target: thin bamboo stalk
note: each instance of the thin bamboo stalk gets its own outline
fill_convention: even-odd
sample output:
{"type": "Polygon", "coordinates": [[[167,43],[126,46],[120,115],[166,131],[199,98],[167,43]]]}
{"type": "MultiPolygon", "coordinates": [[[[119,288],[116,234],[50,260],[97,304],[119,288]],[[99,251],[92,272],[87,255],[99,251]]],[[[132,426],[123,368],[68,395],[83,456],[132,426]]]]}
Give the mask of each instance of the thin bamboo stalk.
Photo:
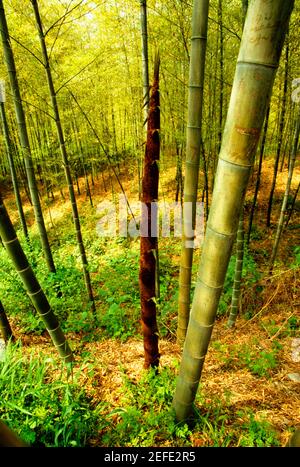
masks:
{"type": "Polygon", "coordinates": [[[192,38],[189,83],[188,112],[186,153],[184,189],[184,206],[188,206],[187,203],[191,203],[192,211],[192,218],[190,218],[188,209],[183,209],[183,225],[182,246],[180,266],[177,339],[178,343],[183,344],[188,324],[190,311],[190,295],[192,272],[193,250],[198,182],[199,165],[201,146],[202,122],[203,94],[207,33],[209,0],[194,0],[192,20],[192,38]]]}

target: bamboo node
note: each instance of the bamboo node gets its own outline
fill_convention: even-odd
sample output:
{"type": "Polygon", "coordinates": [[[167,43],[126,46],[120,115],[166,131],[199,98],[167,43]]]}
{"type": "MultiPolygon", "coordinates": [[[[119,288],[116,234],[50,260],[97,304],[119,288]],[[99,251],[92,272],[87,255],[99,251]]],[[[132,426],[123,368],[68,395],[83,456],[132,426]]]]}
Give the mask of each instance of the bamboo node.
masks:
{"type": "Polygon", "coordinates": [[[18,240],[17,237],[13,238],[12,240],[4,241],[2,242],[6,245],[12,243],[18,240]]]}
{"type": "Polygon", "coordinates": [[[21,273],[25,272],[30,269],[30,266],[27,266],[27,267],[21,270],[17,270],[18,275],[19,274],[23,274],[21,273]]]}
{"type": "Polygon", "coordinates": [[[37,291],[32,293],[27,291],[27,294],[31,297],[40,293],[42,290],[40,287],[37,291]]]}

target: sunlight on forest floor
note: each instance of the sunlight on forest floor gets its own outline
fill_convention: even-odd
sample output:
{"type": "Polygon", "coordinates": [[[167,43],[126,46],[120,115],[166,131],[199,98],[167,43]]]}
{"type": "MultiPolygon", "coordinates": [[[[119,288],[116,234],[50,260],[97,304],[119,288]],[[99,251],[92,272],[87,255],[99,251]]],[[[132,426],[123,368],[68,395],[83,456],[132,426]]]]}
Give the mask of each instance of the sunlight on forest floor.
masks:
{"type": "MultiPolygon", "coordinates": [[[[245,414],[252,410],[256,418],[269,421],[277,432],[281,445],[285,445],[290,435],[290,430],[299,423],[299,382],[291,380],[288,375],[299,372],[299,362],[292,357],[293,343],[299,334],[299,329],[289,324],[300,319],[297,293],[300,284],[299,269],[291,269],[291,245],[297,245],[297,230],[289,230],[287,238],[282,237],[278,267],[274,267],[274,277],[266,275],[256,283],[243,290],[242,311],[234,331],[226,329],[227,316],[223,315],[217,318],[205,363],[200,388],[200,410],[207,414],[211,405],[216,413],[222,412],[226,431],[238,420],[241,426],[246,423],[245,414]],[[257,285],[261,286],[259,295],[256,290],[257,285]]],[[[67,337],[74,351],[77,360],[73,373],[78,376],[80,383],[92,397],[93,405],[107,403],[107,416],[115,408],[117,413],[112,416],[112,423],[118,423],[120,415],[117,409],[123,407],[126,394],[125,376],[136,386],[145,373],[143,366],[143,345],[142,336],[130,337],[122,341],[104,336],[101,327],[94,330],[67,333],[67,337]]],[[[86,239],[96,236],[95,225],[97,221],[96,209],[97,203],[112,196],[111,191],[106,194],[100,178],[92,189],[94,207],[91,207],[84,191],[84,181],[81,180],[81,194],[78,198],[80,211],[83,217],[83,232],[86,239]]],[[[91,244],[89,240],[87,251],[93,265],[91,273],[95,285],[103,291],[96,301],[101,314],[110,304],[105,299],[105,282],[99,270],[106,267],[108,260],[121,258],[127,246],[108,246],[107,256],[89,250],[91,244]]],[[[41,335],[25,334],[12,317],[12,324],[17,338],[21,340],[24,354],[34,354],[40,356],[53,356],[54,361],[59,361],[45,331],[41,335]]],[[[51,236],[57,238],[57,228],[71,231],[72,226],[69,202],[62,200],[57,193],[55,203],[50,203],[51,216],[55,229],[51,224],[48,212],[46,217],[51,236]]],[[[161,368],[168,368],[177,375],[181,352],[175,341],[175,335],[172,331],[160,339],[161,368]]],[[[271,179],[271,162],[265,161],[263,169],[262,181],[255,221],[257,231],[272,232],[265,227],[264,216],[271,179]]],[[[251,243],[251,248],[256,256],[258,266],[261,272],[265,272],[272,243],[272,235],[264,235],[262,241],[259,234],[251,243]]],[[[174,167],[169,167],[161,174],[161,191],[170,202],[174,193],[174,167]]],[[[173,270],[168,272],[176,279],[178,275],[180,240],[175,245],[168,245],[169,238],[161,242],[162,251],[167,247],[166,254],[170,255],[173,270]]],[[[278,177],[272,223],[276,223],[287,176],[286,168],[278,177]]],[[[137,181],[128,180],[125,173],[121,178],[126,193],[130,193],[130,199],[137,199],[137,181]]],[[[211,445],[208,434],[194,431],[190,438],[193,446],[211,445]]],[[[176,301],[174,296],[169,296],[169,304],[172,320],[176,321],[176,301]]],[[[7,199],[7,205],[15,221],[14,201],[11,194],[7,199]]],[[[98,437],[90,441],[93,446],[101,445],[101,438],[108,428],[103,428],[98,437]]],[[[292,189],[296,188],[300,175],[300,167],[295,168],[292,189]]],[[[68,244],[67,254],[78,256],[75,244],[68,244]]],[[[254,182],[250,180],[247,200],[252,200],[254,182]]],[[[129,250],[138,255],[138,241],[134,240],[129,250]]],[[[299,223],[299,211],[294,211],[291,225],[299,223]]],[[[25,203],[27,216],[32,217],[31,208],[25,203]]],[[[159,445],[166,446],[173,441],[161,440],[159,445]]],[[[196,250],[195,259],[196,269],[200,252],[196,250]]],[[[120,271],[115,271],[116,279],[120,280],[120,271]]],[[[119,192],[118,185],[114,182],[115,193],[119,192]]],[[[139,309],[138,298],[134,306],[139,309]]],[[[124,305],[120,302],[121,310],[124,305]]]]}

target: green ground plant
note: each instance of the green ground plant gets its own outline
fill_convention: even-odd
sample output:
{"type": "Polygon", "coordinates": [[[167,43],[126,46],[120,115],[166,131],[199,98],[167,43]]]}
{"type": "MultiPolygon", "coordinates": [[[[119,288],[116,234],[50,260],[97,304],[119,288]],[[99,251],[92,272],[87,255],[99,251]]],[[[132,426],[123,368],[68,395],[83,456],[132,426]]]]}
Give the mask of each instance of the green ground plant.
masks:
{"type": "Polygon", "coordinates": [[[263,348],[255,339],[249,344],[240,343],[234,344],[228,344],[215,341],[212,345],[217,352],[218,357],[225,366],[227,368],[246,368],[254,375],[258,377],[270,377],[279,364],[279,353],[281,349],[281,344],[277,341],[273,341],[270,349],[263,348]]]}
{"type": "Polygon", "coordinates": [[[0,391],[1,395],[0,408],[0,418],[26,442],[33,446],[60,447],[78,447],[88,445],[88,440],[96,433],[98,425],[101,421],[100,408],[93,407],[91,400],[76,380],[76,375],[67,379],[65,368],[56,369],[60,363],[49,358],[43,359],[35,355],[25,355],[17,344],[8,346],[6,353],[6,359],[0,363],[0,391]]]}
{"type": "MultiPolygon", "coordinates": [[[[277,434],[270,423],[263,419],[259,420],[255,419],[255,415],[251,411],[246,414],[247,418],[245,422],[241,426],[241,435],[239,441],[238,446],[243,447],[273,447],[280,446],[277,436],[277,434]]],[[[238,416],[242,416],[246,415],[242,412],[238,412],[238,416]]]]}
{"type": "Polygon", "coordinates": [[[167,368],[162,368],[158,375],[153,369],[144,373],[142,377],[138,382],[130,378],[124,370],[122,389],[121,406],[111,411],[107,417],[110,422],[110,426],[105,431],[102,437],[102,445],[107,446],[124,446],[128,447],[141,446],[145,447],[158,445],[162,442],[168,442],[178,446],[191,446],[190,438],[191,432],[187,424],[180,424],[176,423],[172,407],[172,401],[175,384],[173,369],[167,368]]]}
{"type": "MultiPolygon", "coordinates": [[[[244,288],[251,288],[257,283],[261,276],[259,271],[258,266],[254,258],[250,252],[245,245],[243,264],[242,287],[242,294],[244,288]]],[[[223,292],[220,302],[218,310],[218,315],[221,316],[227,313],[231,302],[235,269],[236,256],[232,254],[229,264],[224,285],[223,292]]],[[[253,293],[257,292],[256,291],[256,287],[253,288],[253,293]]]]}

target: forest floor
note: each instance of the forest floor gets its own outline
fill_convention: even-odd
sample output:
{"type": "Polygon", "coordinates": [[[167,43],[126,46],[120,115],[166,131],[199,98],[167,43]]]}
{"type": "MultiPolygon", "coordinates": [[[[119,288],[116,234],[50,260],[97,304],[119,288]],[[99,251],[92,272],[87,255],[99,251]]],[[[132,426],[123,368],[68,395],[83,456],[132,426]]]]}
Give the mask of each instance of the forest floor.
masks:
{"type": "MultiPolygon", "coordinates": [[[[181,350],[176,343],[177,284],[179,271],[180,239],[161,239],[160,244],[162,258],[163,290],[159,322],[162,326],[160,344],[161,362],[161,383],[156,383],[153,399],[149,393],[154,384],[143,368],[143,343],[138,324],[139,301],[138,296],[138,240],[106,241],[97,239],[95,226],[97,221],[96,206],[102,201],[113,196],[120,191],[116,182],[111,182],[106,176],[106,189],[113,187],[112,191],[106,193],[102,179],[96,180],[92,192],[94,207],[90,206],[84,190],[84,180],[80,180],[81,194],[78,198],[79,210],[84,220],[83,234],[87,244],[87,253],[91,261],[91,274],[96,293],[97,311],[107,317],[97,329],[90,327],[80,331],[80,322],[87,323],[78,315],[78,329],[70,324],[66,332],[76,357],[74,373],[91,398],[93,408],[101,405],[103,423],[88,441],[91,446],[259,446],[285,445],[292,431],[300,422],[299,381],[295,375],[300,374],[300,352],[299,251],[295,247],[299,246],[299,206],[295,211],[281,241],[278,258],[271,276],[268,272],[268,263],[287,176],[287,168],[278,173],[271,228],[264,226],[272,175],[271,161],[264,161],[262,178],[248,259],[245,266],[250,278],[244,282],[241,303],[241,312],[233,331],[226,328],[229,306],[227,297],[215,323],[210,347],[206,358],[197,400],[200,419],[192,428],[187,426],[161,430],[159,412],[166,414],[172,398],[179,366],[181,350]],[[124,316],[119,316],[120,310],[137,322],[133,332],[124,322],[124,316]]],[[[59,198],[57,193],[55,202],[49,205],[49,211],[45,210],[51,242],[63,249],[66,257],[78,256],[75,243],[65,243],[59,236],[71,226],[69,203],[59,198]]],[[[26,334],[16,315],[11,317],[15,335],[21,341],[24,354],[49,357],[49,338],[44,332],[36,333],[30,329],[26,334]]],[[[175,185],[175,167],[161,165],[160,192],[166,200],[174,201],[175,185]]],[[[130,201],[136,197],[137,182],[133,172],[121,175],[122,183],[130,201]]],[[[245,213],[249,213],[255,183],[253,176],[247,193],[245,213]]],[[[12,217],[16,221],[13,197],[9,194],[5,202],[12,217]]],[[[299,163],[295,170],[292,187],[294,193],[300,178],[299,163]]],[[[33,222],[30,206],[24,199],[26,215],[29,221],[33,222]]],[[[200,253],[199,249],[195,251],[195,273],[200,253]]]]}

